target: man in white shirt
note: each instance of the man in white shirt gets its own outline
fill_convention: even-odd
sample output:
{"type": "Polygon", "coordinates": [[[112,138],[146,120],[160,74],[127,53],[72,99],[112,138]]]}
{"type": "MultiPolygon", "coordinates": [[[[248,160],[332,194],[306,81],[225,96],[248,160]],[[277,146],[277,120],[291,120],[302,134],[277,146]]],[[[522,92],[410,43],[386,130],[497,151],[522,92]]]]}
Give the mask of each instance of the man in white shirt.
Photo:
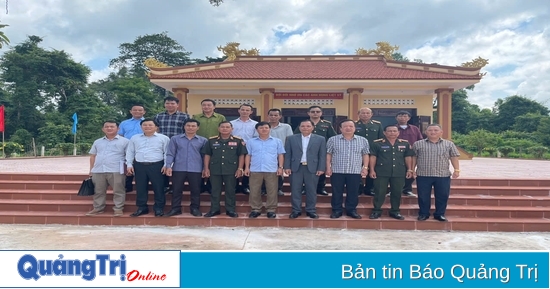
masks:
{"type": "MultiPolygon", "coordinates": [[[[281,113],[281,109],[273,108],[268,111],[268,121],[271,127],[271,136],[277,138],[281,140],[284,145],[286,140],[290,136],[294,134],[290,125],[285,123],[281,123],[280,120],[282,118],[281,113]]],[[[284,194],[282,188],[283,188],[284,176],[280,175],[278,182],[278,195],[283,196],[284,194]]],[[[265,185],[262,189],[262,193],[266,192],[265,191],[265,185]]]]}
{"type": "MultiPolygon", "coordinates": [[[[258,122],[251,119],[250,116],[253,112],[253,107],[249,104],[242,104],[239,108],[239,113],[240,117],[236,119],[231,121],[231,123],[233,126],[233,135],[242,138],[245,142],[254,137],[258,136],[255,126],[258,122]]],[[[242,176],[242,184],[239,188],[239,183],[237,179],[237,185],[236,192],[241,192],[245,194],[250,194],[249,183],[249,176],[242,176]]]]}

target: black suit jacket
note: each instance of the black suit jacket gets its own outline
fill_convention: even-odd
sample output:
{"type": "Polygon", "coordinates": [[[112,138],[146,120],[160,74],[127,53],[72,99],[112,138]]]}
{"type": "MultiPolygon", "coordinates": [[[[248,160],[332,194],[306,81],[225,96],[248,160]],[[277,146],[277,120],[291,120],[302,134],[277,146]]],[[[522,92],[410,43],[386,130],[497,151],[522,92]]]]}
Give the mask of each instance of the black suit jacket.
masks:
{"type": "MultiPolygon", "coordinates": [[[[326,142],[324,137],[315,134],[311,134],[306,153],[308,171],[311,173],[315,173],[318,171],[326,171],[326,142]]],[[[289,169],[293,172],[297,171],[301,165],[301,158],[303,153],[302,146],[302,134],[300,133],[287,137],[285,144],[284,168],[289,169]]]]}

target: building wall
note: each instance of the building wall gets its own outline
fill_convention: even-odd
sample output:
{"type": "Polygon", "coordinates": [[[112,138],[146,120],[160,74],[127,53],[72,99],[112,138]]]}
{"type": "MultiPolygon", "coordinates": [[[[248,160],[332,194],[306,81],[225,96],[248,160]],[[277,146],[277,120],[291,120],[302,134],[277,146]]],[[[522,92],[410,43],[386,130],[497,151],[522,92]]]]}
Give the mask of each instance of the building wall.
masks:
{"type": "MultiPolygon", "coordinates": [[[[422,95],[392,96],[360,95],[358,107],[397,109],[416,108],[418,116],[432,116],[433,106],[433,95],[422,95]]],[[[191,92],[188,96],[188,108],[187,110],[189,114],[197,114],[201,112],[200,102],[204,99],[208,98],[216,100],[217,103],[216,108],[235,108],[244,103],[250,104],[257,109],[259,115],[264,119],[266,118],[262,115],[263,107],[263,103],[261,95],[232,95],[228,96],[216,95],[193,95],[191,92]]],[[[357,112],[350,109],[350,102],[348,94],[344,94],[344,99],[294,99],[290,100],[286,99],[273,99],[269,108],[307,108],[313,105],[318,105],[324,108],[336,108],[336,114],[349,117],[353,119],[357,118],[357,112]]]]}

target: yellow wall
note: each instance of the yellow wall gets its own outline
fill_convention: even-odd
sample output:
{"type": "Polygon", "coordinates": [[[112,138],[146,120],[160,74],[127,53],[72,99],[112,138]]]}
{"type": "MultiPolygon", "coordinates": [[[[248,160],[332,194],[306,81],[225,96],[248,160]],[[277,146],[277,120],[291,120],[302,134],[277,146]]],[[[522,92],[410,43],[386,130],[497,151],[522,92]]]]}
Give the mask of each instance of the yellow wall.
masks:
{"type": "MultiPolygon", "coordinates": [[[[360,95],[359,100],[358,108],[366,106],[372,108],[416,108],[418,116],[432,116],[433,106],[433,95],[410,95],[388,96],[360,95]],[[392,100],[394,103],[397,99],[404,103],[408,100],[414,99],[414,104],[394,104],[364,105],[365,99],[392,100]]],[[[248,103],[258,110],[258,115],[262,116],[263,105],[260,93],[257,95],[225,95],[221,94],[215,95],[194,95],[189,92],[188,99],[188,114],[196,114],[201,113],[201,109],[200,102],[204,99],[208,98],[213,99],[223,99],[223,101],[218,101],[216,108],[235,108],[244,103],[248,103]]],[[[357,112],[350,111],[349,94],[344,94],[344,99],[333,100],[333,105],[323,104],[319,105],[324,108],[336,108],[336,115],[346,115],[353,119],[357,118],[357,112]]],[[[311,103],[301,104],[285,105],[283,99],[273,99],[273,104],[271,108],[307,108],[312,105],[311,103]]]]}

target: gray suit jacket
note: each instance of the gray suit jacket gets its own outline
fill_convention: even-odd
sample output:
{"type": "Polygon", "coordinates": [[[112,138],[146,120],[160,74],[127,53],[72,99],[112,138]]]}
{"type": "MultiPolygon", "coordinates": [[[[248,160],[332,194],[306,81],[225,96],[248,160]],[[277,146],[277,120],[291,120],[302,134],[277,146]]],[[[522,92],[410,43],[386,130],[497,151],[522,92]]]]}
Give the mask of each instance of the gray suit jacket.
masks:
{"type": "MultiPolygon", "coordinates": [[[[319,171],[326,171],[326,142],[324,137],[315,134],[311,134],[306,153],[308,171],[313,174],[319,171]]],[[[287,137],[285,144],[284,169],[289,169],[293,172],[297,171],[301,165],[301,158],[303,153],[302,146],[302,134],[300,133],[287,137]]]]}

